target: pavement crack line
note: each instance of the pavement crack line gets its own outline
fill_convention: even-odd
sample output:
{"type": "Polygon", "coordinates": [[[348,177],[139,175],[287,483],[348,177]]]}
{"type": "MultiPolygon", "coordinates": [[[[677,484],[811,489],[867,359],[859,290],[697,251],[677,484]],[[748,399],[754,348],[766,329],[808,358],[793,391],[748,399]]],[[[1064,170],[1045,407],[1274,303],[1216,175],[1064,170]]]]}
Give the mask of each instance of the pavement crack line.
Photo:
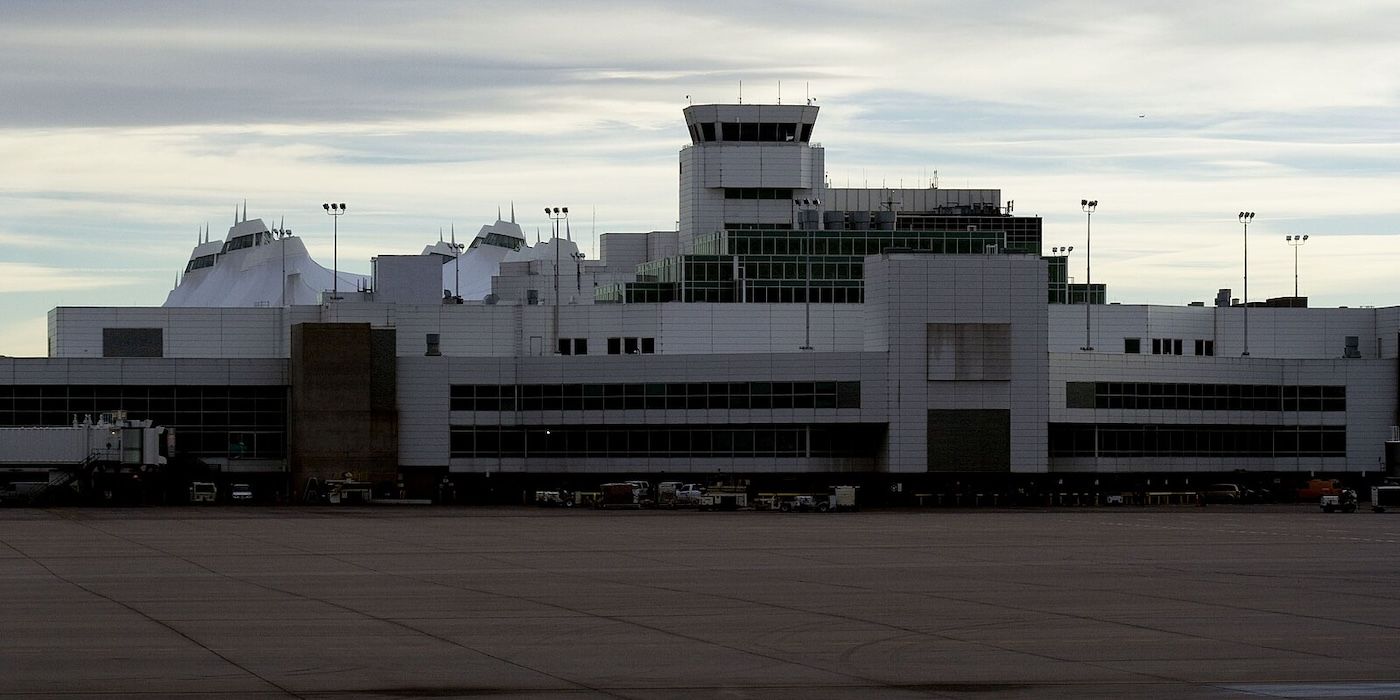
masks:
{"type": "MultiPolygon", "coordinates": [[[[176,635],[251,677],[290,697],[305,699],[303,696],[279,684],[205,644],[191,635],[170,624],[151,615],[130,604],[63,576],[43,562],[12,545],[7,541],[0,539],[1,543],[22,557],[45,571],[56,580],[80,590],[90,595],[118,606],[176,635]]],[[[108,533],[102,533],[111,537],[121,537],[108,533]]],[[[99,529],[91,528],[99,532],[104,532],[99,529]]]]}

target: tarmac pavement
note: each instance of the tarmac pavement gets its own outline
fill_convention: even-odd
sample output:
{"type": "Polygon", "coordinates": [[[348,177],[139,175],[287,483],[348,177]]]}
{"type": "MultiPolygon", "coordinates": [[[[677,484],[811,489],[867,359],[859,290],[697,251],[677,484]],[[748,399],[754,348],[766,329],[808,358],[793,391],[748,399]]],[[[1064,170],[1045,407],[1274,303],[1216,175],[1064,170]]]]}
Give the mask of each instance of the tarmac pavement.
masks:
{"type": "Polygon", "coordinates": [[[889,511],[828,514],[625,512],[512,508],[224,508],[0,510],[0,695],[30,698],[121,697],[903,698],[1140,697],[1201,698],[1400,697],[1400,514],[1323,514],[1308,506],[1213,506],[1209,508],[889,511]]]}

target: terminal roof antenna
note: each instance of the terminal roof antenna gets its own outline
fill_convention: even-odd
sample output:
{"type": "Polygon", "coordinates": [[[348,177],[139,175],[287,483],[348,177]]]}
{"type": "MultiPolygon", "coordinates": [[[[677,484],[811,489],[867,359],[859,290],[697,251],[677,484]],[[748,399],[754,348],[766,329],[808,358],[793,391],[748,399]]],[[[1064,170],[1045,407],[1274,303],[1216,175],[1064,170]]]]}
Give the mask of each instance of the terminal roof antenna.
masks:
{"type": "Polygon", "coordinates": [[[781,80],[777,80],[777,104],[780,105],[782,104],[781,89],[781,80]]]}
{"type": "Polygon", "coordinates": [[[739,80],[739,87],[738,104],[742,104],[742,80],[739,80]]]}

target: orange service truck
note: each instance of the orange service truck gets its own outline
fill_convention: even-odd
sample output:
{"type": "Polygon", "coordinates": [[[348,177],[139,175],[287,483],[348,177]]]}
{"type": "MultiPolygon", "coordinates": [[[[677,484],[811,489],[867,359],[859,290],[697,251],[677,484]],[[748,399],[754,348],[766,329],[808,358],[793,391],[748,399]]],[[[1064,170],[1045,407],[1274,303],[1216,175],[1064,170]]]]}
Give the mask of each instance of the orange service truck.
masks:
{"type": "Polygon", "coordinates": [[[1296,493],[1298,501],[1317,501],[1324,495],[1340,495],[1343,489],[1338,480],[1334,479],[1313,479],[1308,481],[1304,487],[1297,489],[1296,493]]]}

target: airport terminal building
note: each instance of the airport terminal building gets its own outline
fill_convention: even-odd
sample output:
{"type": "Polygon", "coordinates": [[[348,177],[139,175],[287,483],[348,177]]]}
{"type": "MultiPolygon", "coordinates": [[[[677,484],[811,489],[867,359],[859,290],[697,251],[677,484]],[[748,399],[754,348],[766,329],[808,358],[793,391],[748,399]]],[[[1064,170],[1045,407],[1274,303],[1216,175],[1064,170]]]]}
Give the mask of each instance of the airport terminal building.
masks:
{"type": "MultiPolygon", "coordinates": [[[[973,482],[1010,491],[1064,484],[1190,483],[1379,476],[1397,412],[1400,308],[1307,308],[1301,299],[1270,305],[1169,306],[1107,304],[1104,285],[1070,285],[1066,258],[1042,251],[1040,218],[1019,216],[998,190],[833,188],[825,179],[824,149],[812,139],[818,108],[808,105],[696,105],[683,110],[690,143],[681,150],[679,231],[603,234],[600,261],[586,260],[558,239],[531,249],[503,228],[471,245],[511,248],[492,274],[490,295],[467,300],[437,285],[457,253],[377,257],[369,281],[319,293],[316,303],[288,302],[287,284],[241,306],[59,307],[49,314],[49,358],[0,358],[0,426],[64,425],[81,415],[120,410],[170,428],[174,450],[226,479],[257,479],[295,495],[305,480],[344,475],[427,493],[448,478],[462,490],[510,501],[529,489],[630,477],[788,484],[857,483],[887,493],[935,491],[973,482]]],[[[196,257],[233,270],[240,256],[291,241],[245,219],[221,246],[202,244],[196,257]],[[231,249],[234,233],[253,242],[231,249]]]]}

